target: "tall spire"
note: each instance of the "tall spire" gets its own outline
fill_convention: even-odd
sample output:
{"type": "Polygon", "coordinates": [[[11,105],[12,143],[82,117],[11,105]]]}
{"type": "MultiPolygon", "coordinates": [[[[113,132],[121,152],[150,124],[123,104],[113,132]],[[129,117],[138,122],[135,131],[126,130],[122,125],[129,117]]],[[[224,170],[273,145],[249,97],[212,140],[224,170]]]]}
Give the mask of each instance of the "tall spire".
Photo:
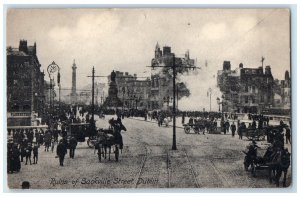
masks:
{"type": "Polygon", "coordinates": [[[158,40],[155,48],[156,48],[156,50],[160,48],[159,43],[158,45],[158,40]]]}

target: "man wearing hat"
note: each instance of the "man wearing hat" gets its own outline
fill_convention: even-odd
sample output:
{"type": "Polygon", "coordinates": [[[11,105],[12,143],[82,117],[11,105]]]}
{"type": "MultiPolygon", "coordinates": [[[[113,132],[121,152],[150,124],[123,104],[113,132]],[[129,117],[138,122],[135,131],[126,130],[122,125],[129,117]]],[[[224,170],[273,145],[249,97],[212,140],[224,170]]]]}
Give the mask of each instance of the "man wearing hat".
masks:
{"type": "Polygon", "coordinates": [[[28,143],[28,145],[25,150],[26,154],[26,161],[25,165],[27,165],[29,159],[30,162],[30,165],[32,165],[31,160],[31,156],[32,148],[31,143],[28,143]]]}
{"type": "Polygon", "coordinates": [[[74,159],[75,151],[77,145],[77,141],[75,137],[73,136],[72,136],[69,142],[69,146],[70,152],[69,151],[70,157],[70,158],[74,159]]]}
{"type": "Polygon", "coordinates": [[[63,144],[63,140],[60,140],[58,146],[57,144],[57,148],[56,152],[57,150],[57,155],[59,158],[60,166],[63,166],[64,159],[65,155],[67,152],[67,148],[65,144],[64,142],[63,144]]]}
{"type": "Polygon", "coordinates": [[[36,142],[32,142],[34,143],[33,152],[33,164],[37,164],[38,158],[38,144],[36,142]]]}
{"type": "Polygon", "coordinates": [[[231,127],[232,137],[234,137],[235,136],[236,126],[234,123],[235,122],[232,122],[231,127]]]}

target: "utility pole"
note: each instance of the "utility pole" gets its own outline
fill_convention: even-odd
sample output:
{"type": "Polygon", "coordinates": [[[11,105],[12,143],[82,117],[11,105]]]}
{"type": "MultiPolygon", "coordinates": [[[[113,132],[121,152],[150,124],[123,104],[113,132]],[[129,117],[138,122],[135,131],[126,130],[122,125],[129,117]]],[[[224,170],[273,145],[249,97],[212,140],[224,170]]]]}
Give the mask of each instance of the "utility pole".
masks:
{"type": "MultiPolygon", "coordinates": [[[[173,81],[173,108],[172,112],[173,120],[173,135],[172,146],[172,150],[177,150],[176,141],[176,74],[177,76],[176,64],[175,59],[176,61],[175,54],[173,54],[173,58],[172,65],[168,66],[167,65],[161,66],[160,65],[148,66],[149,67],[153,68],[158,67],[167,68],[171,68],[173,76],[172,75],[173,81]]],[[[181,65],[177,67],[183,68],[200,69],[199,67],[193,66],[187,65],[189,66],[181,65]]]]}
{"type": "Polygon", "coordinates": [[[175,63],[175,55],[173,55],[172,69],[173,71],[173,137],[172,150],[177,150],[176,143],[176,99],[175,101],[176,97],[176,76],[177,72],[176,74],[175,63]]]}
{"type": "Polygon", "coordinates": [[[92,79],[92,104],[91,102],[92,108],[92,119],[91,117],[92,124],[92,128],[94,132],[96,128],[96,126],[95,128],[94,115],[94,83],[95,77],[108,77],[106,76],[95,76],[95,70],[93,65],[92,72],[92,76],[88,76],[86,77],[91,77],[92,79]]]}
{"type": "Polygon", "coordinates": [[[261,61],[262,63],[262,67],[263,69],[263,64],[265,59],[262,55],[261,61]]]}
{"type": "Polygon", "coordinates": [[[92,73],[92,124],[94,124],[94,84],[95,74],[95,70],[93,66],[92,73]]]}

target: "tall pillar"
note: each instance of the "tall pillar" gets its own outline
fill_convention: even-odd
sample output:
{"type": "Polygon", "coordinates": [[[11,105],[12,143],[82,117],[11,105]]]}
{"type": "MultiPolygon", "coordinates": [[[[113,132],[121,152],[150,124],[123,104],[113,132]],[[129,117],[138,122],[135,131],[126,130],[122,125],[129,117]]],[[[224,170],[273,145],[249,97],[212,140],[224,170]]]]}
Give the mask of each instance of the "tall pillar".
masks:
{"type": "Polygon", "coordinates": [[[71,104],[75,104],[77,101],[76,85],[76,72],[77,66],[76,68],[75,60],[74,60],[72,68],[72,85],[71,100],[71,104]]]}

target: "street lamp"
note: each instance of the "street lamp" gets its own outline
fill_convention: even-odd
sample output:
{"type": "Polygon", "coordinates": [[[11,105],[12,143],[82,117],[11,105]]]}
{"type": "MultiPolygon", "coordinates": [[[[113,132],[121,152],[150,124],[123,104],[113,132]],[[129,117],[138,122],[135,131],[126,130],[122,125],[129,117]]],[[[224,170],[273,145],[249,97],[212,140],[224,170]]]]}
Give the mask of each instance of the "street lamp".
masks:
{"type": "Polygon", "coordinates": [[[60,102],[60,93],[61,89],[60,82],[60,68],[54,61],[47,67],[47,71],[49,75],[50,81],[50,107],[51,105],[52,89],[54,85],[53,83],[52,85],[52,82],[51,75],[55,73],[56,72],[58,72],[57,77],[57,81],[59,89],[59,104],[60,102]]]}
{"type": "Polygon", "coordinates": [[[122,105],[122,111],[124,111],[124,99],[125,91],[125,87],[122,87],[123,100],[122,105]]]}
{"type": "Polygon", "coordinates": [[[218,110],[220,113],[220,104],[221,106],[220,98],[218,96],[217,99],[216,98],[217,102],[217,103],[219,106],[219,110],[218,110]]]}
{"type": "Polygon", "coordinates": [[[207,94],[209,95],[210,99],[210,112],[211,110],[211,98],[212,90],[213,89],[209,88],[207,94]]]}

